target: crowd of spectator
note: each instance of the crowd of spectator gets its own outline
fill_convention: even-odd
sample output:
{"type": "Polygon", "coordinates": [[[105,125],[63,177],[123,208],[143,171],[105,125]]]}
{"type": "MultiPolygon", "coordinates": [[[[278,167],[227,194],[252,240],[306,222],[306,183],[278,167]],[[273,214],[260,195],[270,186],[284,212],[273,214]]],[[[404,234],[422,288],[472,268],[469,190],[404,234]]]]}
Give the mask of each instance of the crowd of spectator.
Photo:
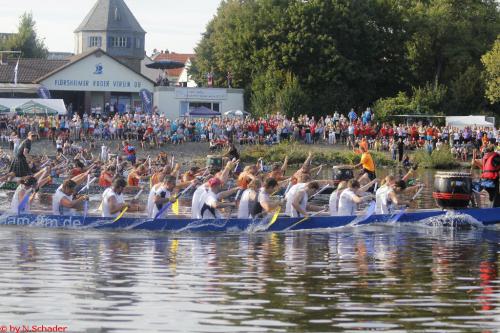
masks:
{"type": "Polygon", "coordinates": [[[367,141],[369,148],[378,151],[390,151],[394,157],[398,149],[410,150],[420,148],[429,150],[438,149],[444,144],[449,145],[456,156],[462,158],[464,150],[480,147],[487,142],[492,143],[500,142],[500,131],[493,127],[482,127],[476,126],[457,128],[420,123],[402,124],[378,122],[369,108],[359,116],[352,110],[346,115],[336,113],[320,118],[304,116],[289,118],[279,115],[262,118],[206,118],[202,119],[184,118],[170,120],[161,115],[145,115],[138,113],[112,116],[108,118],[89,115],[68,117],[62,116],[39,116],[35,117],[17,116],[0,118],[0,134],[3,142],[8,142],[13,150],[30,130],[37,139],[51,139],[59,148],[82,141],[87,142],[114,140],[138,140],[143,149],[171,144],[182,144],[186,142],[209,142],[214,147],[222,146],[230,141],[241,144],[276,144],[282,141],[295,141],[311,144],[345,145],[349,147],[356,145],[362,138],[367,141]]]}

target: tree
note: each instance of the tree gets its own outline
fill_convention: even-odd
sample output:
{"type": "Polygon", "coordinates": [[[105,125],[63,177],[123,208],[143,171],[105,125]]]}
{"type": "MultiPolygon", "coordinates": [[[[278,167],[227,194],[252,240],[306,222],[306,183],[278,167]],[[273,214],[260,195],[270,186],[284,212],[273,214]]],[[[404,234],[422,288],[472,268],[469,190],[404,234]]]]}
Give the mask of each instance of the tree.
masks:
{"type": "Polygon", "coordinates": [[[484,66],[485,70],[486,96],[490,102],[492,104],[500,102],[500,35],[499,35],[493,46],[494,47],[481,58],[482,62],[484,66]]]}
{"type": "Polygon", "coordinates": [[[42,39],[38,38],[35,26],[36,24],[31,13],[24,13],[20,18],[20,22],[18,28],[18,32],[7,39],[1,49],[12,51],[21,51],[24,58],[46,58],[48,54],[48,50],[45,45],[42,39]]]}
{"type": "Polygon", "coordinates": [[[435,111],[436,97],[439,101],[439,111],[464,113],[481,109],[484,104],[483,84],[468,88],[467,82],[478,83],[480,78],[480,57],[490,48],[500,30],[500,14],[496,0],[300,0],[224,0],[196,48],[197,58],[191,70],[199,83],[206,81],[206,73],[214,72],[216,86],[224,86],[228,70],[233,74],[233,86],[245,89],[245,101],[253,113],[267,114],[283,107],[276,101],[280,95],[307,97],[308,105],[306,109],[313,115],[322,115],[338,110],[344,112],[352,107],[365,107],[380,99],[396,96],[400,91],[411,99],[425,98],[423,106],[429,105],[429,110],[435,111]],[[289,72],[294,81],[285,79],[289,72]]]}

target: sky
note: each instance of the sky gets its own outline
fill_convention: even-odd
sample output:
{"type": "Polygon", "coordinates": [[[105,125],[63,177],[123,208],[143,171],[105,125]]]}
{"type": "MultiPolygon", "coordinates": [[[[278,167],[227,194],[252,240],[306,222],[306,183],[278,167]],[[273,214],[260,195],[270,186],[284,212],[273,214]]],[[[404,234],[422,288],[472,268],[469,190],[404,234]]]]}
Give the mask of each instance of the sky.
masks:
{"type": "MultiPolygon", "coordinates": [[[[216,13],[220,0],[125,0],[128,6],[146,32],[146,50],[149,55],[153,49],[164,50],[179,53],[192,53],[194,48],[201,38],[201,34],[205,31],[206,24],[211,20],[216,13]]],[[[19,0],[15,1],[9,0],[0,0],[0,32],[16,32],[20,16],[25,12],[32,11],[39,37],[44,38],[50,52],[74,52],[74,38],[73,31],[78,27],[97,0],[19,0]]]]}

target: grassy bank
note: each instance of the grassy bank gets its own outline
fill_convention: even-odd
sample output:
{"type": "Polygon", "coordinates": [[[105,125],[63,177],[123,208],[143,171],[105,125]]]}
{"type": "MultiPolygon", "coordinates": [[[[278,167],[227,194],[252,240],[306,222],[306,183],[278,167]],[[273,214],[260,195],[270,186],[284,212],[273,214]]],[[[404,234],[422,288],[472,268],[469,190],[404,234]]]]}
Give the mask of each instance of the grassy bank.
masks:
{"type": "Polygon", "coordinates": [[[428,154],[426,150],[420,150],[415,153],[412,159],[422,167],[426,168],[447,170],[456,168],[460,166],[460,164],[452,155],[449,149],[445,148],[439,150],[433,150],[432,154],[428,154]]]}
{"type": "MultiPolygon", "coordinates": [[[[243,162],[250,163],[255,162],[261,157],[267,162],[282,162],[288,154],[290,164],[299,164],[304,162],[310,152],[314,153],[314,164],[328,164],[332,165],[351,164],[355,164],[359,163],[361,155],[350,151],[339,151],[327,146],[322,146],[304,145],[289,143],[282,143],[282,144],[270,146],[246,146],[241,153],[241,158],[243,162]]],[[[371,152],[377,166],[395,166],[396,164],[385,153],[371,152]]]]}

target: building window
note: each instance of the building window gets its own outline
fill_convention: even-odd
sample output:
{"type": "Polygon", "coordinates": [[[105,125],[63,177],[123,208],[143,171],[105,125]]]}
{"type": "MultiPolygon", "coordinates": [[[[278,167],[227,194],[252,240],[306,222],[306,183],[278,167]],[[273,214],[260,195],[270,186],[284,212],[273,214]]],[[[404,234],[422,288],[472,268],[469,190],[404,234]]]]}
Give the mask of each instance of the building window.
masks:
{"type": "Polygon", "coordinates": [[[135,41],[135,48],[140,49],[141,47],[141,40],[140,38],[136,38],[135,41]]]}
{"type": "Polygon", "coordinates": [[[125,37],[110,37],[110,43],[111,47],[120,48],[126,48],[127,46],[127,38],[125,37]]]}
{"type": "Polygon", "coordinates": [[[91,36],[93,37],[89,37],[89,47],[101,47],[101,37],[97,36],[91,36]]]}

